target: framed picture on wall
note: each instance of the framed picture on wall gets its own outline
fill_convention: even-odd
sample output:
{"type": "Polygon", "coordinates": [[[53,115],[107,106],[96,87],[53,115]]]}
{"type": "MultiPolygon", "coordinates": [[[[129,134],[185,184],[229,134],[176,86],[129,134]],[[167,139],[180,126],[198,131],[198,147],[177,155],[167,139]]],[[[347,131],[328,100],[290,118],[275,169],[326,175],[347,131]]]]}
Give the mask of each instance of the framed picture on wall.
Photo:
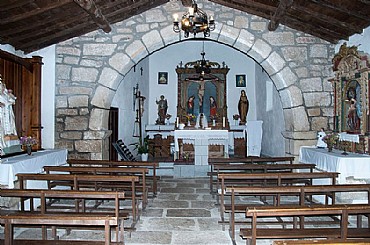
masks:
{"type": "Polygon", "coordinates": [[[168,72],[158,72],[158,84],[167,84],[168,82],[168,72]]]}
{"type": "Polygon", "coordinates": [[[246,87],[246,76],[245,74],[239,75],[241,74],[237,75],[236,76],[236,87],[246,87]]]}

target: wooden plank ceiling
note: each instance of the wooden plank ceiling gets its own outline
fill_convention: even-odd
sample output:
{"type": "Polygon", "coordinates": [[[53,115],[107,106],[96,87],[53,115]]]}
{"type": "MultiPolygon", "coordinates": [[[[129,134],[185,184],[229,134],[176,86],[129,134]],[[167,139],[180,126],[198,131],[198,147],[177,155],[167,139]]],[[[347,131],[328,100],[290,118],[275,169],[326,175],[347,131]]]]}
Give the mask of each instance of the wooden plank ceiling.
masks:
{"type": "MultiPolygon", "coordinates": [[[[56,43],[99,29],[108,32],[112,31],[110,25],[142,13],[149,9],[162,5],[170,0],[0,0],[0,44],[10,44],[18,50],[22,50],[26,53],[32,52],[56,43]]],[[[363,29],[370,25],[370,0],[209,0],[215,3],[256,15],[270,20],[268,28],[274,32],[280,23],[297,30],[316,36],[332,43],[336,43],[340,40],[346,40],[355,33],[362,33],[363,29]]],[[[192,0],[182,0],[183,6],[188,6],[192,0]]]]}

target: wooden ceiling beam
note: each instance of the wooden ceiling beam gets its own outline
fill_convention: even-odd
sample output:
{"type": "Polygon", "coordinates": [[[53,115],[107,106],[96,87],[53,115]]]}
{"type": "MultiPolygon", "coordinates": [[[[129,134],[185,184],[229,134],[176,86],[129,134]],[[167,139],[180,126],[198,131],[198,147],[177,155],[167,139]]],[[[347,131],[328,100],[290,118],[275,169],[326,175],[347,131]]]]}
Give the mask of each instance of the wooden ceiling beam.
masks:
{"type": "Polygon", "coordinates": [[[90,25],[86,26],[86,23],[82,23],[69,28],[67,28],[63,30],[56,33],[45,33],[44,37],[43,38],[39,38],[28,42],[25,42],[18,46],[18,48],[26,52],[27,53],[46,47],[53,44],[67,40],[74,37],[82,35],[95,30],[96,29],[95,25],[91,23],[90,25]]]}
{"type": "MultiPolygon", "coordinates": [[[[38,5],[38,7],[31,11],[24,12],[16,15],[7,16],[6,18],[1,18],[0,21],[0,25],[2,25],[14,22],[19,21],[32,17],[39,15],[43,13],[52,9],[61,7],[62,6],[71,3],[71,0],[61,0],[57,1],[46,1],[45,5],[38,5]]],[[[2,8],[0,11],[0,15],[2,15],[7,14],[3,10],[2,8]]]]}
{"type": "Polygon", "coordinates": [[[62,22],[57,19],[45,19],[42,21],[37,22],[33,22],[28,25],[23,25],[19,27],[16,28],[12,25],[0,26],[0,36],[12,36],[21,35],[24,33],[34,32],[35,30],[39,30],[44,32],[46,29],[46,33],[49,29],[62,28],[63,28],[63,25],[68,25],[74,23],[81,20],[81,16],[76,15],[73,11],[64,14],[63,17],[66,19],[62,22]]]}
{"type": "Polygon", "coordinates": [[[102,13],[100,9],[95,3],[93,0],[73,0],[73,1],[86,11],[94,21],[99,27],[101,29],[105,32],[108,33],[112,30],[111,29],[109,22],[106,19],[104,15],[102,13]]]}
{"type": "Polygon", "coordinates": [[[361,0],[359,1],[365,4],[370,5],[370,0],[361,0]]]}
{"type": "Polygon", "coordinates": [[[268,25],[268,30],[270,31],[274,31],[278,28],[279,24],[279,23],[285,14],[292,5],[293,4],[293,0],[280,0],[278,7],[275,12],[270,21],[268,25]]]}
{"type": "MultiPolygon", "coordinates": [[[[296,10],[292,12],[295,12],[302,13],[307,16],[311,16],[315,18],[315,20],[317,20],[329,25],[336,26],[348,29],[353,33],[358,31],[358,27],[355,26],[351,24],[337,19],[333,17],[328,15],[320,14],[305,7],[301,5],[296,5],[295,3],[292,7],[292,10],[296,10]]],[[[298,17],[301,14],[297,14],[298,17]]]]}
{"type": "Polygon", "coordinates": [[[250,14],[259,16],[268,19],[271,17],[271,13],[273,13],[276,9],[276,7],[255,2],[247,2],[243,0],[231,0],[227,1],[223,0],[211,0],[212,2],[228,7],[242,11],[250,14]],[[264,11],[266,12],[262,12],[262,8],[264,11]],[[261,7],[264,6],[266,7],[261,7]]]}
{"type": "MultiPolygon", "coordinates": [[[[365,14],[363,14],[358,11],[354,11],[345,7],[335,4],[330,1],[326,0],[310,0],[313,2],[318,4],[319,6],[326,7],[339,11],[344,13],[361,19],[367,21],[369,20],[369,16],[365,14]]],[[[355,2],[354,0],[353,2],[355,2]]]]}
{"type": "Polygon", "coordinates": [[[137,15],[151,8],[153,8],[165,3],[169,1],[167,0],[158,0],[154,1],[142,0],[137,0],[133,3],[129,4],[126,5],[128,6],[122,6],[116,9],[108,10],[106,11],[110,13],[106,15],[109,20],[114,23],[131,17],[135,15],[137,15]]]}
{"type": "Polygon", "coordinates": [[[317,23],[304,23],[290,16],[287,16],[282,23],[283,24],[289,27],[294,29],[299,30],[302,32],[307,33],[320,38],[329,42],[334,43],[338,42],[338,40],[343,39],[346,37],[342,34],[332,30],[316,24],[317,23]]]}

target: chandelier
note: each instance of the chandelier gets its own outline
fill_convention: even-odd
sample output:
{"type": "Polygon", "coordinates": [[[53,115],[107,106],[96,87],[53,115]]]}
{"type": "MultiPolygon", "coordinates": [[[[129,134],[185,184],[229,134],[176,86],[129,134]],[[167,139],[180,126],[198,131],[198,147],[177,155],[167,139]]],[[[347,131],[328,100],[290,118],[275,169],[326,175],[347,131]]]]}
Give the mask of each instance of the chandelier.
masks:
{"type": "MultiPolygon", "coordinates": [[[[210,31],[213,31],[215,28],[215,22],[212,15],[208,18],[206,13],[198,7],[196,3],[193,1],[191,6],[188,11],[189,12],[184,13],[181,19],[181,28],[184,32],[184,37],[187,38],[191,32],[195,37],[198,32],[203,32],[204,37],[210,37],[210,31]]],[[[180,29],[178,15],[176,14],[172,17],[174,17],[173,28],[174,32],[179,33],[180,29]]]]}

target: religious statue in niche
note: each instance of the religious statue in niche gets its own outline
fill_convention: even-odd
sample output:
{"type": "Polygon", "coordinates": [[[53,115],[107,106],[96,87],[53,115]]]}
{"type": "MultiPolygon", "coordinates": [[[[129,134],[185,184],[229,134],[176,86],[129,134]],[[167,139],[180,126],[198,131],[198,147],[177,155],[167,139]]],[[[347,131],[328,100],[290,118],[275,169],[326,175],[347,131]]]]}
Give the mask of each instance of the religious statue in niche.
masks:
{"type": "Polygon", "coordinates": [[[212,96],[209,97],[210,111],[210,117],[212,120],[216,119],[217,113],[217,104],[214,97],[212,96]]]}
{"type": "Polygon", "coordinates": [[[348,109],[347,110],[347,116],[346,121],[347,131],[352,132],[356,132],[360,131],[361,125],[362,110],[361,109],[361,97],[359,96],[361,93],[361,88],[357,81],[353,80],[353,81],[349,82],[347,87],[346,96],[345,102],[348,109]]]}
{"type": "MultiPolygon", "coordinates": [[[[193,115],[197,117],[201,114],[210,119],[211,119],[211,114],[210,116],[211,108],[211,100],[206,98],[212,97],[213,101],[213,107],[217,103],[215,98],[217,94],[215,85],[210,81],[201,80],[197,80],[190,83],[188,87],[187,92],[190,96],[188,99],[186,107],[187,114],[193,115]]],[[[212,109],[217,113],[217,106],[212,109]]]]}
{"type": "Polygon", "coordinates": [[[166,117],[167,115],[167,111],[168,107],[167,100],[163,94],[162,96],[161,94],[159,102],[157,99],[156,102],[157,106],[158,104],[158,117],[156,121],[156,124],[163,125],[165,124],[166,117]]]}
{"type": "Polygon", "coordinates": [[[16,98],[13,94],[11,89],[7,89],[4,83],[2,83],[2,79],[0,75],[0,148],[3,149],[8,146],[6,142],[5,141],[5,136],[17,136],[16,126],[14,113],[13,110],[13,105],[15,104],[16,98]]]}
{"type": "Polygon", "coordinates": [[[188,115],[194,115],[194,102],[195,96],[193,95],[191,95],[188,100],[187,103],[187,108],[186,110],[188,115]]]}
{"type": "Polygon", "coordinates": [[[241,93],[238,105],[238,110],[240,118],[240,125],[245,125],[246,123],[247,116],[249,108],[249,102],[247,97],[246,94],[245,90],[241,90],[241,93]]]}

